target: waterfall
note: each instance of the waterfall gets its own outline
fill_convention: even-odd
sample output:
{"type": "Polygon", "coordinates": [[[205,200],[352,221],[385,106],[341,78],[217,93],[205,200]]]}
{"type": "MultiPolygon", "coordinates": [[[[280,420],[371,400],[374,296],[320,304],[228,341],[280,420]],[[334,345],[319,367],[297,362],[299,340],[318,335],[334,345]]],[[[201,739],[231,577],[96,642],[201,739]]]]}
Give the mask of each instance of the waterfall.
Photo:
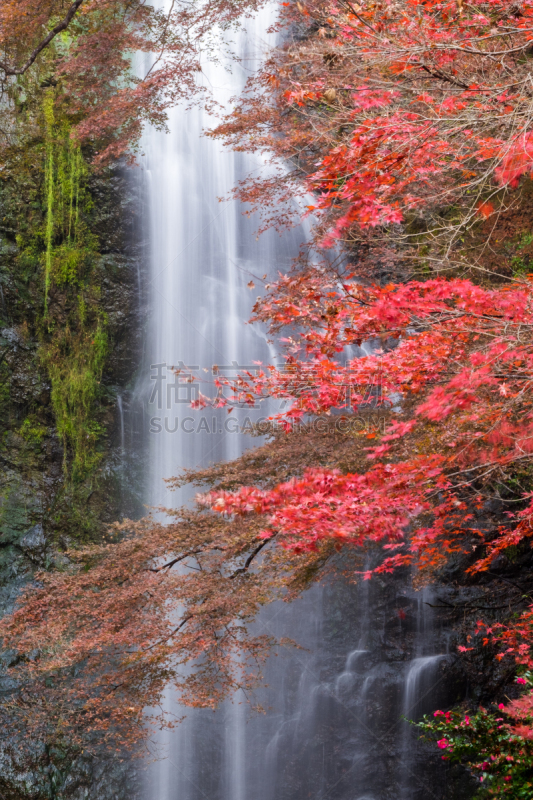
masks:
{"type": "MultiPolygon", "coordinates": [[[[170,113],[170,134],[150,130],[145,134],[143,163],[150,213],[150,267],[149,288],[152,310],[149,351],[151,368],[148,409],[150,432],[150,503],[157,505],[170,501],[163,481],[185,467],[203,466],[236,457],[253,442],[237,430],[257,418],[261,412],[236,408],[229,417],[227,410],[194,412],[189,405],[200,392],[213,396],[213,364],[228,378],[245,369],[254,369],[254,361],[270,362],[273,355],[263,332],[247,324],[264,274],[271,276],[288,269],[304,238],[300,230],[280,238],[274,231],[256,239],[257,221],[242,217],[242,209],[237,202],[218,202],[246,175],[263,167],[258,158],[232,152],[201,134],[215,122],[200,106],[187,111],[179,106],[170,113]],[[206,377],[204,383],[187,383],[184,377],[186,367],[206,377]],[[258,284],[258,289],[248,288],[248,283],[258,284]],[[177,377],[172,368],[184,370],[177,377]]],[[[264,9],[248,24],[247,31],[234,33],[234,47],[241,62],[230,63],[221,50],[219,63],[204,62],[202,77],[219,103],[225,104],[242,90],[246,79],[265,51],[268,36],[265,32],[273,18],[272,9],[264,9]]]]}
{"type": "Polygon", "coordinates": [[[119,415],[120,441],[120,451],[122,457],[125,451],[125,428],[124,413],[122,393],[117,393],[117,407],[119,415]]]}
{"type": "MultiPolygon", "coordinates": [[[[164,701],[167,711],[187,718],[173,729],[154,737],[156,760],[147,771],[143,800],[397,800],[398,796],[427,800],[444,797],[445,782],[438,778],[445,766],[426,756],[423,764],[410,760],[402,713],[416,703],[420,685],[429,692],[433,673],[428,665],[438,664],[443,647],[439,628],[426,625],[426,607],[411,590],[408,577],[383,583],[373,581],[355,585],[341,580],[312,588],[291,605],[280,602],[264,608],[256,624],[263,632],[296,640],[302,648],[282,647],[266,666],[266,688],[259,694],[266,713],[252,713],[239,694],[217,711],[180,709],[170,692],[164,701]]],[[[191,109],[175,108],[169,116],[170,135],[149,129],[144,136],[142,165],[149,216],[151,320],[148,345],[150,369],[145,376],[146,415],[149,438],[148,502],[154,506],[188,501],[187,492],[172,497],[163,482],[184,468],[200,467],[236,457],[255,442],[237,430],[244,423],[261,415],[261,410],[190,410],[198,387],[182,378],[188,368],[206,376],[201,391],[210,395],[213,363],[228,376],[273,356],[263,332],[245,324],[257,295],[246,284],[288,269],[305,235],[300,229],[280,237],[272,232],[256,239],[257,220],[246,219],[238,202],[218,203],[242,178],[264,166],[256,157],[230,151],[200,134],[214,122],[201,107],[191,109]]],[[[203,76],[219,102],[226,103],[243,88],[245,79],[266,49],[266,33],[274,11],[265,9],[248,22],[246,32],[236,34],[235,49],[241,62],[229,65],[221,50],[220,61],[203,65],[203,76]]]]}
{"type": "MultiPolygon", "coordinates": [[[[170,135],[149,129],[144,135],[142,165],[149,216],[150,273],[151,319],[148,348],[150,360],[145,390],[149,438],[148,502],[153,506],[175,506],[177,498],[169,493],[163,481],[184,469],[235,458],[255,442],[238,431],[266,411],[235,408],[230,416],[226,409],[195,411],[190,406],[200,392],[213,396],[213,365],[227,377],[254,367],[254,361],[271,362],[274,355],[263,332],[246,324],[257,294],[247,286],[287,270],[305,238],[302,228],[280,237],[274,232],[255,238],[259,220],[245,218],[238,202],[219,202],[243,177],[265,166],[258,158],[232,152],[201,134],[215,122],[200,106],[192,109],[174,108],[169,117],[170,135]],[[189,370],[206,377],[204,383],[189,384],[184,377],[189,370]]],[[[187,711],[187,719],[174,732],[160,735],[156,743],[158,754],[165,756],[149,771],[145,796],[159,800],[191,800],[204,797],[248,800],[251,783],[264,784],[263,774],[249,769],[250,742],[246,727],[248,712],[243,697],[237,697],[218,713],[187,711]]],[[[218,102],[224,104],[243,90],[245,81],[266,51],[269,25],[275,20],[275,6],[259,12],[243,32],[235,33],[234,50],[239,59],[238,64],[225,58],[221,44],[220,60],[203,63],[203,77],[218,102]]],[[[275,709],[266,728],[260,726],[254,733],[266,750],[272,735],[272,726],[284,709],[275,709]]],[[[304,603],[312,628],[316,630],[320,592],[314,591],[304,603]]],[[[286,608],[283,604],[257,623],[272,631],[286,608]]],[[[172,696],[165,698],[167,710],[181,715],[172,696]]],[[[179,503],[188,500],[187,490],[180,491],[179,503]]],[[[317,643],[304,635],[303,640],[311,647],[317,643]]]]}

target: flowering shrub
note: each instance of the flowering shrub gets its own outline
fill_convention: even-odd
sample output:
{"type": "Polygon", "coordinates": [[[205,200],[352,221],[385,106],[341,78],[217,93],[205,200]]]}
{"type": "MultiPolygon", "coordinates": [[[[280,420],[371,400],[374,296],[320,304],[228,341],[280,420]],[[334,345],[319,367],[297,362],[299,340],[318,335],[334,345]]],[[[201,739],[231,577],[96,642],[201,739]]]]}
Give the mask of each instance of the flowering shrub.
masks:
{"type": "Polygon", "coordinates": [[[497,714],[481,708],[474,714],[469,715],[459,710],[434,712],[433,718],[425,716],[418,726],[423,730],[423,737],[434,740],[443,753],[442,759],[464,764],[481,784],[479,792],[481,796],[496,797],[531,798],[533,794],[533,716],[519,717],[520,724],[516,726],[517,716],[516,706],[524,698],[530,700],[533,687],[533,673],[527,672],[524,677],[518,677],[517,684],[528,686],[528,691],[522,698],[507,705],[499,704],[497,714]]]}

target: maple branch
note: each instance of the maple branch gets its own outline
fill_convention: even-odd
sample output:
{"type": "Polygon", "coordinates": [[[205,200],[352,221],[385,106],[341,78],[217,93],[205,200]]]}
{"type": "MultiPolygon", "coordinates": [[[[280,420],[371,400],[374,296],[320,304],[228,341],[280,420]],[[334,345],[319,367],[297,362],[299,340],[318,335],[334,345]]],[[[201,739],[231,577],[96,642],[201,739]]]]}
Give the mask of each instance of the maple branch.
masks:
{"type": "MultiPolygon", "coordinates": [[[[239,574],[246,572],[249,568],[253,560],[262,549],[271,541],[271,537],[260,542],[260,543],[247,558],[244,566],[236,570],[229,577],[230,580],[235,578],[239,574]]],[[[185,616],[171,633],[163,640],[156,642],[142,652],[147,652],[151,650],[162,641],[167,641],[171,638],[194,617],[197,616],[197,612],[192,612],[185,616]]],[[[188,553],[169,562],[158,569],[153,569],[149,571],[157,572],[162,569],[169,568],[193,553],[188,553]]],[[[202,604],[206,601],[204,600],[202,604]]]]}
{"type": "Polygon", "coordinates": [[[141,650],[141,653],[144,654],[151,651],[155,647],[161,644],[161,643],[165,643],[175,635],[189,620],[193,618],[197,614],[191,613],[184,617],[174,630],[167,636],[154,642],[154,643],[143,650],[141,650]]]}
{"type": "MultiPolygon", "coordinates": [[[[462,603],[452,603],[440,597],[435,598],[439,604],[432,604],[426,601],[425,604],[432,608],[452,608],[456,610],[461,610],[465,611],[472,610],[500,610],[505,609],[512,605],[517,605],[525,598],[530,596],[530,593],[524,593],[521,598],[510,601],[503,605],[491,606],[473,605],[483,598],[473,598],[462,603]]],[[[487,574],[494,576],[499,580],[507,583],[522,592],[525,591],[514,582],[488,571],[487,574]]]]}
{"type": "Polygon", "coordinates": [[[199,549],[197,550],[188,552],[180,556],[173,559],[169,562],[159,567],[155,568],[148,568],[148,571],[152,572],[157,573],[165,569],[170,569],[176,564],[191,556],[196,555],[203,551],[199,549]]]}
{"type": "MultiPolygon", "coordinates": [[[[243,567],[239,568],[234,573],[229,576],[230,580],[247,571],[253,560],[257,555],[272,539],[265,539],[256,547],[248,557],[243,567]]],[[[151,650],[163,641],[167,641],[173,637],[184,626],[200,612],[191,612],[183,618],[177,626],[165,639],[155,642],[143,651],[143,653],[149,652],[151,650]]],[[[158,569],[162,569],[171,566],[187,556],[183,556],[172,561],[158,569]]],[[[201,604],[205,603],[205,597],[204,599],[201,604]]],[[[158,570],[150,570],[153,571],[160,571],[158,570]]]]}
{"type": "MultiPolygon", "coordinates": [[[[481,56],[486,57],[505,55],[524,51],[531,47],[531,41],[529,39],[520,46],[506,50],[496,51],[486,51],[462,47],[458,45],[454,45],[453,43],[448,43],[444,45],[434,45],[432,49],[439,50],[454,50],[481,56]]],[[[532,29],[523,29],[523,32],[531,32],[532,29]]],[[[492,38],[490,37],[482,37],[485,38],[492,38]]]]}
{"type": "Polygon", "coordinates": [[[457,81],[452,78],[444,73],[442,73],[438,70],[434,71],[429,68],[424,64],[420,62],[419,66],[426,72],[433,77],[450,83],[455,86],[466,90],[470,87],[467,84],[457,81]]]}
{"type": "Polygon", "coordinates": [[[501,581],[507,583],[520,591],[524,593],[522,597],[528,597],[532,596],[531,592],[525,592],[523,587],[519,586],[518,584],[511,580],[490,571],[487,571],[487,574],[492,576],[501,581]]]}
{"type": "Polygon", "coordinates": [[[168,28],[175,3],[175,0],[172,0],[171,6],[168,12],[163,32],[160,37],[162,42],[161,50],[159,54],[150,67],[143,80],[146,81],[146,80],[162,58],[164,51],[164,46],[168,29],[168,28]]]}
{"type": "Polygon", "coordinates": [[[47,47],[56,36],[67,28],[84,0],[75,0],[63,20],[52,29],[45,38],[33,51],[23,66],[18,68],[10,67],[5,62],[0,62],[0,67],[4,72],[6,76],[23,75],[35,61],[40,53],[47,47]]]}
{"type": "Polygon", "coordinates": [[[473,611],[478,610],[500,610],[509,608],[511,605],[515,605],[520,601],[510,602],[504,605],[496,606],[483,606],[463,604],[453,604],[439,598],[441,605],[432,604],[426,601],[425,604],[432,608],[452,608],[456,610],[468,611],[469,610],[473,611]]]}
{"type": "Polygon", "coordinates": [[[379,32],[375,30],[373,26],[368,23],[364,18],[360,16],[349,1],[350,0],[340,0],[341,5],[349,8],[351,12],[356,16],[359,21],[371,30],[374,35],[379,39],[381,39],[379,32]]]}
{"type": "Polygon", "coordinates": [[[238,575],[243,573],[247,571],[253,560],[260,551],[271,541],[273,537],[263,540],[252,552],[248,557],[243,567],[237,569],[233,574],[229,576],[231,580],[233,579],[238,575]]]}

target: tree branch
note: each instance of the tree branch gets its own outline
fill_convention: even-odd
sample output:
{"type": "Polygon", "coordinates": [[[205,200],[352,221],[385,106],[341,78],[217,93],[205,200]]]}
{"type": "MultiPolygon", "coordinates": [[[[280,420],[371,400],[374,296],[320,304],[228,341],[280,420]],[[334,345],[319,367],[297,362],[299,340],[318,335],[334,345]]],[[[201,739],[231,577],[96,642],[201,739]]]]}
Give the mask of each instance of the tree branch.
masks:
{"type": "Polygon", "coordinates": [[[439,70],[432,70],[426,65],[421,62],[419,62],[418,66],[430,75],[430,76],[446,82],[450,83],[455,86],[461,88],[465,90],[469,88],[468,84],[462,83],[464,82],[457,81],[450,76],[445,73],[443,73],[439,70]]]}
{"type": "Polygon", "coordinates": [[[200,549],[188,552],[180,556],[175,558],[163,565],[159,567],[155,568],[148,568],[147,571],[157,573],[163,570],[172,568],[176,564],[192,556],[204,552],[200,549]]]}
{"type": "Polygon", "coordinates": [[[53,28],[45,38],[33,51],[23,66],[18,68],[13,67],[9,67],[6,63],[0,62],[0,68],[4,71],[6,76],[23,75],[27,70],[35,61],[38,56],[51,42],[58,34],[66,29],[72,20],[84,0],[75,0],[64,19],[53,28]]]}
{"type": "Polygon", "coordinates": [[[533,593],[527,592],[519,585],[513,581],[507,578],[498,575],[498,574],[488,571],[487,570],[487,574],[492,576],[501,581],[507,583],[522,592],[522,597],[526,596],[531,597],[533,593]]]}
{"type": "Polygon", "coordinates": [[[273,537],[262,540],[260,544],[256,547],[248,557],[243,567],[241,567],[234,571],[228,578],[233,579],[238,575],[243,573],[247,571],[252,562],[258,553],[270,542],[273,537]]]}

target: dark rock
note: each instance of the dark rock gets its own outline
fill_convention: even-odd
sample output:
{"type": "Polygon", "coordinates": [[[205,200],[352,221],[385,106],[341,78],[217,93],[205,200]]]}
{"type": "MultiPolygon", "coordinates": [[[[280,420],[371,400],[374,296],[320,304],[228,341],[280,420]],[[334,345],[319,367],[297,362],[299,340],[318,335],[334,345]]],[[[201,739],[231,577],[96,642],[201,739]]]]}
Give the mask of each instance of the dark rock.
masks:
{"type": "Polygon", "coordinates": [[[20,540],[20,546],[24,553],[33,561],[40,563],[43,561],[45,554],[47,544],[42,523],[39,522],[30,529],[20,540]]]}

